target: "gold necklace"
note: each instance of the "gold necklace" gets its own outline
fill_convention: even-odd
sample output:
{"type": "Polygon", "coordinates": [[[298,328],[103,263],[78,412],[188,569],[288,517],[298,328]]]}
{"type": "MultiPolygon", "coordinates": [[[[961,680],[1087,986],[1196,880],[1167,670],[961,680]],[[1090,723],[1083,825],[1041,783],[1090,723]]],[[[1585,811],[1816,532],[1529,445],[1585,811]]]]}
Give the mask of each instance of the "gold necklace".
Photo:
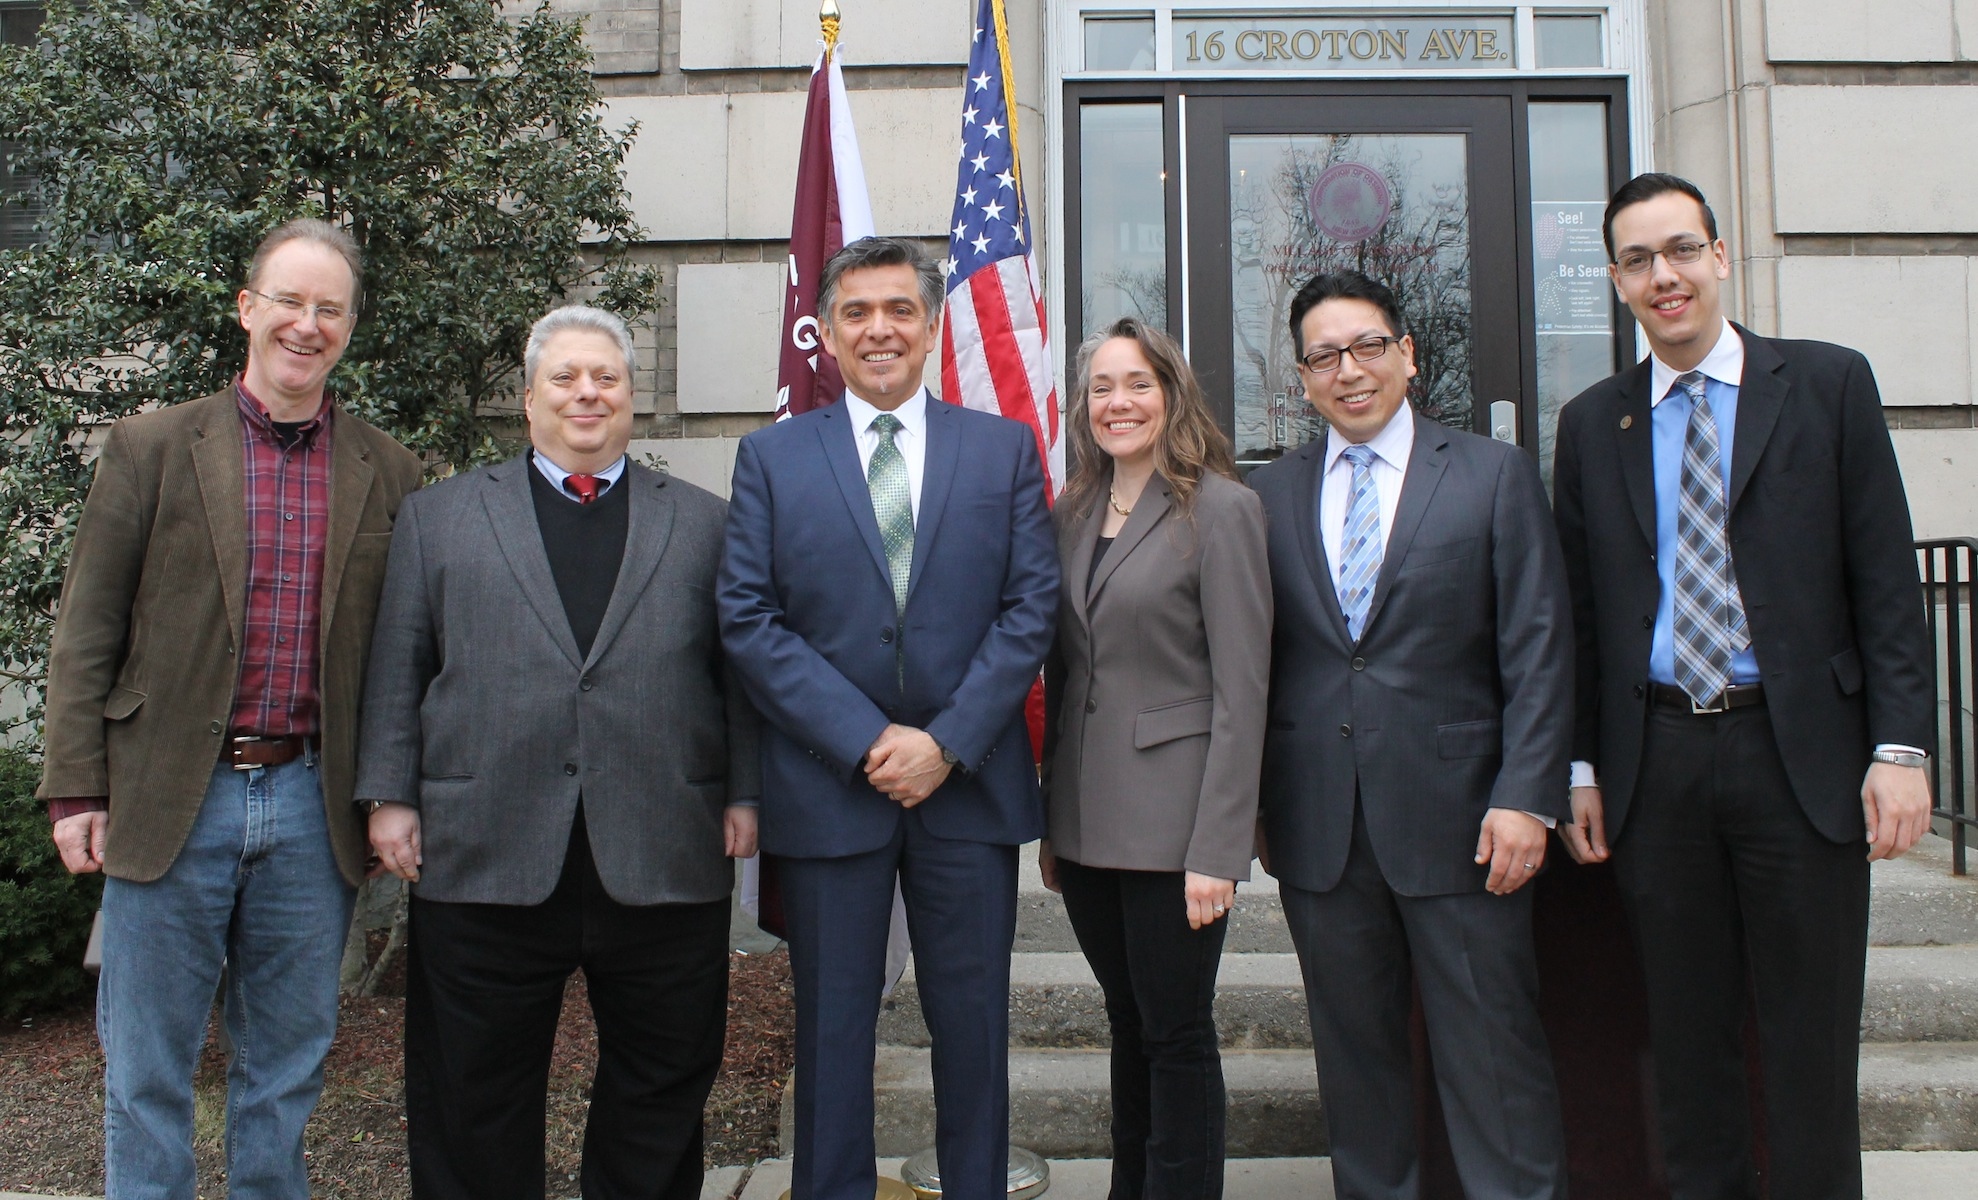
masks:
{"type": "Polygon", "coordinates": [[[1131,516],[1132,508],[1122,506],[1117,497],[1116,492],[1109,488],[1109,502],[1112,509],[1121,517],[1131,516]]]}

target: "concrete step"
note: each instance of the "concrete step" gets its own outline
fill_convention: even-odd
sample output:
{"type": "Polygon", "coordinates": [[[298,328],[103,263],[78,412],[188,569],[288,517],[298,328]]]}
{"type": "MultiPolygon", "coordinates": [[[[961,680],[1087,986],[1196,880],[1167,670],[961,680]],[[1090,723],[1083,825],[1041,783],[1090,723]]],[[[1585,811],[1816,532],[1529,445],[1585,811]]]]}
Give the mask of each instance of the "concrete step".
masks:
{"type": "MultiPolygon", "coordinates": [[[[1953,877],[1949,840],[1930,834],[1901,859],[1874,864],[1871,879],[1871,944],[1882,946],[1978,944],[1978,876],[1953,877]]],[[[1253,880],[1239,884],[1237,910],[1230,916],[1227,953],[1291,953],[1293,949],[1282,912],[1277,881],[1253,866],[1253,880]]],[[[1020,851],[1019,900],[1015,950],[1022,952],[1072,951],[1078,948],[1060,897],[1045,890],[1035,864],[1035,846],[1020,851]]]]}
{"type": "MultiPolygon", "coordinates": [[[[1865,1150],[1978,1150],[1978,1042],[1873,1044],[1863,1046],[1861,1065],[1862,1142],[1865,1150]]],[[[1100,1050],[1025,1049],[1010,1055],[1012,1140],[1048,1158],[1100,1157],[1109,1153],[1108,1055],[1100,1050]]],[[[1228,1098],[1228,1153],[1233,1159],[1312,1155],[1327,1149],[1314,1065],[1308,1053],[1294,1050],[1245,1050],[1226,1053],[1223,1062],[1228,1098]]],[[[876,1060],[878,1153],[900,1157],[932,1144],[934,1115],[929,1051],[917,1048],[883,1047],[876,1060]]],[[[791,1134],[786,1103],[783,1147],[788,1153],[791,1134]]]]}
{"type": "MultiPolygon", "coordinates": [[[[1886,1151],[1865,1153],[1863,1160],[1866,1200],[1967,1200],[1978,1193],[1978,1153],[1886,1151]]],[[[1329,1161],[1324,1158],[1254,1158],[1231,1161],[1225,1169],[1224,1200],[1335,1200],[1329,1161]]],[[[767,1159],[751,1168],[721,1168],[710,1172],[701,1200],[778,1200],[791,1185],[791,1166],[789,1158],[767,1159]]],[[[1104,1158],[1069,1158],[1050,1161],[1050,1200],[1108,1200],[1111,1162],[1104,1158]]],[[[877,1163],[880,1175],[898,1179],[902,1158],[883,1158],[877,1163]]]]}
{"type": "MultiPolygon", "coordinates": [[[[1978,1041],[1978,944],[1953,946],[1870,948],[1862,1026],[1864,1042],[1978,1041]]],[[[1101,991],[1082,953],[1058,952],[1014,954],[1009,1010],[1011,1045],[1028,1047],[1085,1048],[1106,1046],[1110,1039],[1101,991]]],[[[1220,1038],[1227,1048],[1298,1049],[1311,1046],[1301,974],[1294,954],[1226,954],[1219,970],[1216,1013],[1220,1038]]],[[[910,967],[881,1013],[877,1035],[882,1044],[923,1047],[931,1042],[919,1009],[916,977],[910,967]]]]}

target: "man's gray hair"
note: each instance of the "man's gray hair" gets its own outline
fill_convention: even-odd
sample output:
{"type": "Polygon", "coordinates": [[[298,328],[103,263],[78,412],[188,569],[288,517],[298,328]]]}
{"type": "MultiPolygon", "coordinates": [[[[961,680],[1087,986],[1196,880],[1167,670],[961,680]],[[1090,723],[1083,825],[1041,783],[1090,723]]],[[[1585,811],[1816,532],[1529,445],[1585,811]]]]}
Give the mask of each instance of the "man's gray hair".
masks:
{"type": "Polygon", "coordinates": [[[268,260],[281,246],[293,241],[306,241],[318,244],[334,252],[343,258],[352,276],[352,294],[350,302],[353,313],[361,309],[363,268],[360,248],[347,231],[326,221],[312,218],[301,218],[286,222],[266,235],[252,255],[247,273],[246,288],[256,292],[268,260]]]}
{"type": "Polygon", "coordinates": [[[912,267],[917,277],[921,299],[930,321],[939,315],[945,294],[944,283],[939,267],[914,242],[898,237],[872,236],[847,244],[826,262],[819,280],[818,312],[821,323],[830,327],[840,280],[845,273],[866,268],[905,265],[912,267]]]}
{"type": "Polygon", "coordinates": [[[557,334],[568,331],[592,332],[606,335],[615,340],[620,350],[628,377],[634,368],[633,342],[628,326],[618,315],[594,307],[572,304],[551,310],[532,326],[525,350],[525,375],[528,382],[533,384],[542,355],[549,341],[557,334]]]}

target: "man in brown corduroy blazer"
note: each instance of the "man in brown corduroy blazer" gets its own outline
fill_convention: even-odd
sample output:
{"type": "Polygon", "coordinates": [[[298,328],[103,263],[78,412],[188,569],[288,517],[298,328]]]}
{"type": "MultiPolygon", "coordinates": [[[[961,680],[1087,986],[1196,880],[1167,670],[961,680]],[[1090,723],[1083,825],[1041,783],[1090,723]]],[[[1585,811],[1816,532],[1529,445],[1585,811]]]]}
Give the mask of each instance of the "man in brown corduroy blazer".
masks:
{"type": "Polygon", "coordinates": [[[322,1085],[322,1060],[335,1030],[339,958],[367,851],[362,816],[351,803],[361,681],[395,512],[422,472],[417,457],[331,401],[324,385],[349,340],[360,298],[359,251],[346,233],[321,221],[295,221],[272,232],[257,251],[236,304],[250,344],[245,370],[221,393],[117,422],[104,442],[63,590],[50,653],[42,798],[49,803],[54,839],[71,872],[106,872],[97,1028],[105,1050],[106,1195],[174,1198],[194,1193],[192,1078],[224,965],[224,1013],[234,1051],[228,1094],[227,1175],[233,1197],[308,1197],[302,1130],[322,1085]]]}

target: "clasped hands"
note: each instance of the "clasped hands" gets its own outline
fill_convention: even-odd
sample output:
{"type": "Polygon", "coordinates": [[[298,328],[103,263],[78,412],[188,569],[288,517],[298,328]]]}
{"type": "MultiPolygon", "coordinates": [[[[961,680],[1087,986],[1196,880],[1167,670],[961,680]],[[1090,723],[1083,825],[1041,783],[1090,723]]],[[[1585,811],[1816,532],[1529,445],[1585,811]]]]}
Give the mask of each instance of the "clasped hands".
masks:
{"type": "Polygon", "coordinates": [[[888,724],[866,753],[863,767],[868,780],[875,789],[906,808],[911,808],[924,801],[943,784],[952,769],[934,738],[923,730],[896,724],[888,724]]]}

